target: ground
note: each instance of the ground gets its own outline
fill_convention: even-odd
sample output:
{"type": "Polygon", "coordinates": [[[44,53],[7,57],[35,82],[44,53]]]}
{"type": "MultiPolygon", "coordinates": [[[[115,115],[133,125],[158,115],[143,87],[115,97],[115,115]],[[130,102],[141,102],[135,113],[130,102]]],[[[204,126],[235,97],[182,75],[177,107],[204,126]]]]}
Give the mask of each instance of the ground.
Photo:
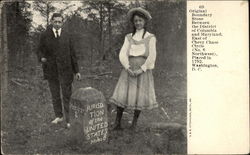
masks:
{"type": "MultiPolygon", "coordinates": [[[[172,153],[186,153],[187,146],[186,137],[186,74],[182,72],[162,70],[157,70],[154,74],[156,93],[160,108],[149,111],[143,111],[139,119],[137,130],[133,132],[128,129],[133,117],[132,111],[126,111],[122,120],[123,131],[110,131],[108,141],[103,143],[92,145],[86,145],[81,141],[73,139],[70,130],[66,128],[66,124],[62,123],[57,125],[52,125],[51,121],[54,117],[51,100],[51,96],[48,87],[48,83],[42,79],[41,68],[39,65],[33,73],[29,72],[16,72],[9,77],[9,90],[2,105],[2,130],[1,134],[2,140],[2,152],[6,154],[51,153],[70,153],[74,154],[97,153],[117,154],[138,153],[148,154],[159,153],[165,154],[172,153]]],[[[83,87],[91,86],[103,92],[107,100],[112,94],[116,83],[118,79],[121,68],[117,63],[110,63],[107,65],[99,65],[99,67],[81,67],[83,79],[73,83],[73,90],[83,87]],[[111,74],[96,76],[86,76],[96,74],[113,71],[111,74]]],[[[115,116],[115,108],[113,109],[109,119],[110,126],[114,122],[115,116]]]]}

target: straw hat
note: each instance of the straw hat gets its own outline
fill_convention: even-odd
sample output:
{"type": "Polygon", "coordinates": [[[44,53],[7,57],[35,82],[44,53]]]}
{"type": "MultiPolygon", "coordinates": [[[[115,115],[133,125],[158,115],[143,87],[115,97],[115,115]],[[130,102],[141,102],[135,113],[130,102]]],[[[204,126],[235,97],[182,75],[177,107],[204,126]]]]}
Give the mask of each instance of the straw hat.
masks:
{"type": "Polygon", "coordinates": [[[146,10],[140,7],[136,7],[138,8],[134,8],[130,9],[127,15],[130,20],[135,12],[139,12],[143,14],[144,14],[147,19],[147,20],[151,20],[152,18],[149,12],[146,10]]]}

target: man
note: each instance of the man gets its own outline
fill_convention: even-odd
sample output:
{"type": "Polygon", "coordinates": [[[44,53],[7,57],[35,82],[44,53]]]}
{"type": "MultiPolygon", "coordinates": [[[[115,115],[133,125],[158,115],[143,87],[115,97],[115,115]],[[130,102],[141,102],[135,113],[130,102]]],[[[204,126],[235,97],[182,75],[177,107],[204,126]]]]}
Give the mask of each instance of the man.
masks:
{"type": "Polygon", "coordinates": [[[75,74],[77,80],[80,80],[81,76],[79,72],[79,68],[77,62],[75,51],[71,38],[67,31],[63,27],[62,29],[63,23],[63,19],[62,15],[58,13],[53,13],[51,20],[51,25],[47,29],[41,36],[40,41],[38,52],[38,57],[40,62],[41,62],[43,67],[44,79],[48,80],[50,90],[52,97],[53,106],[56,118],[51,123],[56,124],[63,121],[63,117],[62,104],[63,106],[67,125],[68,129],[70,127],[69,118],[69,105],[70,97],[72,92],[71,87],[73,80],[73,75],[75,74]],[[61,99],[61,92],[62,93],[63,105],[61,99]]]}

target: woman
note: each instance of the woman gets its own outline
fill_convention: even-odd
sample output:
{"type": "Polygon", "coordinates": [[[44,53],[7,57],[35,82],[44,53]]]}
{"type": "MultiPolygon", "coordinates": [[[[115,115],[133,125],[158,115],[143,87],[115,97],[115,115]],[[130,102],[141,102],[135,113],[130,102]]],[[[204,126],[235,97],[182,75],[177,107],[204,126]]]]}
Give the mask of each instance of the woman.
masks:
{"type": "Polygon", "coordinates": [[[133,109],[134,111],[134,115],[132,124],[130,128],[135,129],[141,110],[149,110],[158,107],[158,105],[156,101],[152,71],[154,67],[156,56],[156,39],[154,35],[146,31],[146,23],[152,18],[149,12],[139,7],[140,8],[133,8],[128,12],[128,16],[132,23],[134,28],[133,33],[127,34],[123,45],[120,52],[119,57],[121,63],[124,68],[122,71],[112,97],[110,98],[110,102],[117,105],[117,114],[114,127],[114,130],[118,130],[121,129],[121,120],[124,108],[133,109]]]}

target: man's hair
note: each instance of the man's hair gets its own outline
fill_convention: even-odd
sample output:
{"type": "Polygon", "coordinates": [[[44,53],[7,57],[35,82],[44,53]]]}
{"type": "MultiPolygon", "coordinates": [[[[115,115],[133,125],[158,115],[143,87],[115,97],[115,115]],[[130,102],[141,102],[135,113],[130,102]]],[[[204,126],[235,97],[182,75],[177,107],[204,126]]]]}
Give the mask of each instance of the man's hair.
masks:
{"type": "Polygon", "coordinates": [[[61,13],[54,13],[51,18],[52,21],[55,17],[61,17],[63,20],[63,17],[61,13]]]}

